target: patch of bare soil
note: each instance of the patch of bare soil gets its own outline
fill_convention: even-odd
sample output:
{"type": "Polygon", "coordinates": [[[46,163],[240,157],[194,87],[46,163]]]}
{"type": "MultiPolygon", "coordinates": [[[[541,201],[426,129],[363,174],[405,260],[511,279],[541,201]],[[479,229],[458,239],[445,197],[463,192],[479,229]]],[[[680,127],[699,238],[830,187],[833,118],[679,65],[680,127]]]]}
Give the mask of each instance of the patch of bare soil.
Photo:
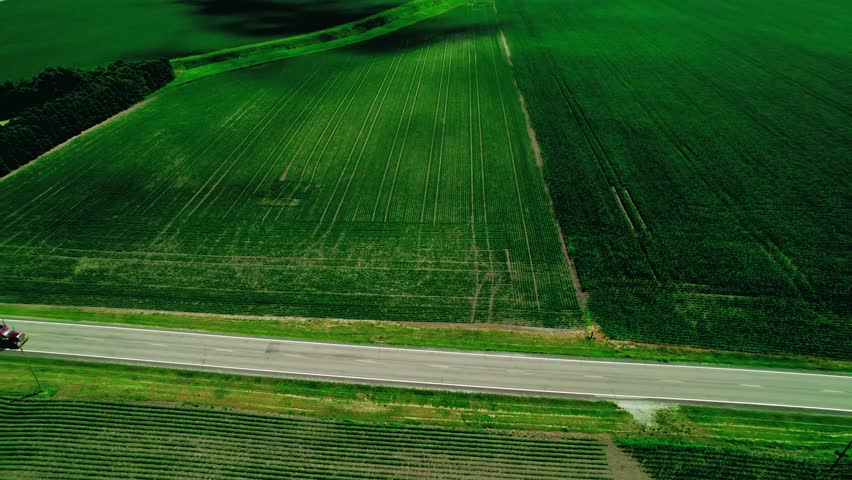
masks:
{"type": "Polygon", "coordinates": [[[651,480],[651,477],[643,471],[639,463],[629,455],[622,450],[610,440],[607,443],[607,456],[609,472],[613,480],[651,480]]]}

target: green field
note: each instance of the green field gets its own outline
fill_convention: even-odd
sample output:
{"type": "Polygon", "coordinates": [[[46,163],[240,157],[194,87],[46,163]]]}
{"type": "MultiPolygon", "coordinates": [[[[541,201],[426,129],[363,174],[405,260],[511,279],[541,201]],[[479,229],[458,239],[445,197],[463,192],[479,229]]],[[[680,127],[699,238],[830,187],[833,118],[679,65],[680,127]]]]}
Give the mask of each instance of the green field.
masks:
{"type": "Polygon", "coordinates": [[[509,44],[516,73],[542,147],[551,193],[595,321],[611,336],[655,343],[693,344],[711,348],[821,355],[852,359],[852,322],[849,292],[852,230],[847,220],[850,209],[850,120],[852,59],[849,55],[850,2],[785,0],[768,5],[762,1],[651,0],[631,1],[497,0],[498,15],[509,44]]]}
{"type": "Polygon", "coordinates": [[[844,462],[833,471],[829,470],[836,457],[834,451],[845,446],[852,428],[852,420],[849,416],[811,415],[795,413],[692,406],[680,406],[675,410],[658,412],[656,431],[643,437],[634,436],[622,438],[618,443],[633,455],[656,480],[695,478],[710,480],[764,479],[769,480],[824,480],[847,478],[852,465],[844,462]]]}
{"type": "Polygon", "coordinates": [[[170,58],[222,49],[331,27],[364,17],[402,3],[404,0],[337,0],[318,2],[291,0],[5,0],[0,2],[0,17],[4,26],[0,33],[0,81],[22,79],[33,75],[47,67],[90,67],[111,63],[116,60],[170,58]]]}
{"type": "Polygon", "coordinates": [[[534,158],[509,65],[501,47],[490,4],[468,7],[372,43],[222,75],[163,92],[137,108],[2,180],[0,194],[1,300],[5,302],[134,307],[187,311],[429,321],[509,323],[542,326],[572,326],[580,322],[577,303],[540,170],[534,158]]]}
{"type": "Polygon", "coordinates": [[[4,457],[0,473],[6,479],[51,478],[111,479],[118,478],[151,479],[195,478],[230,479],[310,478],[314,479],[481,478],[522,479],[609,478],[605,444],[593,438],[556,438],[544,439],[439,428],[360,423],[258,415],[146,405],[52,401],[13,402],[0,400],[0,411],[7,419],[0,428],[0,455],[4,457]]]}

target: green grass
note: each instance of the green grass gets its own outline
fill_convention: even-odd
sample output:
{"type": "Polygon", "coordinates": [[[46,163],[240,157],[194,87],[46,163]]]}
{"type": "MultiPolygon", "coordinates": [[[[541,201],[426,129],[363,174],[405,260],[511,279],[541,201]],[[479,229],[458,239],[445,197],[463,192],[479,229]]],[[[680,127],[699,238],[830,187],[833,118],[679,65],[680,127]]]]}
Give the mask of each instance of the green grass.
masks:
{"type": "Polygon", "coordinates": [[[241,314],[469,323],[501,323],[553,327],[576,326],[582,321],[540,171],[534,160],[510,69],[494,31],[492,6],[479,3],[374,42],[216,76],[154,95],[147,103],[56,150],[0,182],[0,281],[0,302],[77,305],[241,314]]]}
{"type": "Polygon", "coordinates": [[[704,363],[764,368],[810,369],[852,373],[852,363],[816,357],[784,356],[719,351],[610,341],[599,336],[591,339],[585,331],[541,330],[520,329],[493,325],[450,325],[359,320],[349,321],[335,319],[231,316],[125,310],[119,309],[0,304],[0,318],[18,317],[73,322],[105,323],[189,330],[203,330],[208,332],[322,341],[438,348],[499,351],[667,362],[704,363]]]}
{"type": "Polygon", "coordinates": [[[553,432],[612,433],[628,433],[638,430],[630,415],[612,403],[548,398],[531,398],[486,394],[476,394],[319,382],[122,365],[4,354],[0,358],[0,395],[11,396],[34,392],[36,386],[29,368],[33,369],[46,392],[37,397],[68,401],[142,402],[232,410],[255,413],[302,416],[352,421],[404,423],[414,425],[438,425],[451,428],[549,431],[553,432]]]}
{"type": "Polygon", "coordinates": [[[605,443],[592,438],[525,438],[518,436],[437,428],[293,418],[145,405],[55,401],[0,401],[0,411],[7,419],[0,428],[0,454],[4,459],[0,472],[3,478],[146,478],[150,479],[205,478],[227,479],[312,478],[382,479],[431,477],[440,471],[442,478],[562,479],[566,478],[609,479],[605,443]]]}
{"type": "Polygon", "coordinates": [[[199,0],[195,2],[167,0],[39,0],[8,0],[0,2],[0,17],[5,22],[0,34],[0,81],[27,78],[48,67],[91,67],[110,63],[119,59],[171,58],[197,54],[300,34],[331,27],[372,15],[387,8],[402,4],[405,0],[336,0],[321,2],[306,2],[299,0],[199,0]]]}
{"type": "Polygon", "coordinates": [[[187,83],[209,76],[293,57],[342,47],[382,36],[444,13],[463,4],[467,0],[412,0],[400,6],[352,22],[305,34],[190,56],[171,60],[177,74],[176,85],[187,83]]]}
{"type": "Polygon", "coordinates": [[[763,1],[648,0],[642,1],[497,0],[497,9],[510,47],[516,73],[542,147],[551,193],[584,289],[590,292],[588,307],[607,335],[654,343],[670,343],[759,352],[784,352],[852,359],[852,324],[849,313],[849,272],[838,266],[850,264],[850,228],[843,221],[848,208],[850,92],[845,86],[851,69],[847,29],[852,13],[849,2],[785,0],[768,8],[763,1]]]}

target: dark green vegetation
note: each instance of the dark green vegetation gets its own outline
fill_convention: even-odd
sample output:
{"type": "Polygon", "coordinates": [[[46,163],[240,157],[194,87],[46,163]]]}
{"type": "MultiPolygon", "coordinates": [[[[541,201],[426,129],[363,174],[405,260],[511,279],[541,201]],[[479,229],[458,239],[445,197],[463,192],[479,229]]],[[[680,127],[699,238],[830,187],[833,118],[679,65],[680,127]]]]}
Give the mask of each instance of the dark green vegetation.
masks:
{"type": "Polygon", "coordinates": [[[712,480],[794,480],[822,480],[848,478],[852,472],[852,462],[844,461],[833,471],[829,470],[835,459],[834,451],[843,448],[852,434],[852,416],[813,415],[703,407],[683,406],[677,410],[658,413],[658,430],[650,436],[624,438],[618,443],[632,454],[655,479],[662,480],[690,478],[712,480]]]}
{"type": "Polygon", "coordinates": [[[539,169],[535,163],[510,69],[493,24],[493,9],[487,4],[462,9],[375,42],[225,74],[161,92],[143,106],[104,125],[2,181],[0,192],[0,298],[3,302],[109,306],[184,311],[368,319],[522,324],[553,327],[580,324],[579,310],[539,169]]]}
{"type": "Polygon", "coordinates": [[[125,63],[120,61],[103,68],[89,71],[62,69],[47,69],[31,80],[3,83],[0,87],[0,118],[10,118],[9,122],[0,129],[0,177],[36,158],[61,143],[89,128],[128,108],[173,80],[175,75],[168,60],[160,61],[125,63]]]}
{"type": "Polygon", "coordinates": [[[498,0],[497,8],[511,51],[516,73],[540,141],[556,209],[585,290],[590,293],[589,310],[608,336],[644,341],[759,352],[789,352],[852,359],[852,322],[850,318],[850,224],[847,220],[850,209],[850,77],[852,58],[848,55],[850,2],[785,0],[768,5],[762,1],[651,0],[635,1],[498,0]]]}
{"type": "Polygon", "coordinates": [[[824,480],[848,478],[851,473],[847,463],[831,471],[831,458],[825,458],[818,461],[804,458],[798,455],[765,453],[747,448],[730,447],[726,448],[714,447],[701,444],[687,444],[657,440],[629,439],[620,444],[642,464],[643,468],[656,480],[677,480],[689,478],[707,480],[824,480]]]}
{"type": "Polygon", "coordinates": [[[569,478],[597,479],[608,478],[605,444],[592,438],[534,438],[439,428],[334,421],[131,404],[52,401],[0,401],[0,412],[6,420],[0,426],[0,473],[4,478],[161,479],[188,478],[224,479],[321,478],[369,479],[438,478],[564,479],[569,478]]]}
{"type": "Polygon", "coordinates": [[[266,337],[366,344],[413,346],[448,349],[484,350],[607,358],[618,358],[651,361],[722,364],[763,368],[823,370],[852,373],[852,362],[818,357],[760,354],[744,352],[707,350],[685,347],[617,342],[595,334],[592,339],[586,330],[561,330],[523,329],[491,325],[455,325],[356,320],[351,321],[308,318],[230,316],[220,315],[141,311],[100,308],[0,304],[0,318],[24,318],[54,320],[65,322],[105,323],[184,330],[202,330],[211,332],[266,337]]]}
{"type": "Polygon", "coordinates": [[[5,0],[0,2],[0,18],[3,22],[0,37],[0,81],[22,79],[50,67],[91,67],[110,63],[120,58],[134,60],[180,57],[320,30],[360,19],[400,4],[404,0],[328,0],[320,1],[286,0],[5,0]]]}
{"type": "Polygon", "coordinates": [[[209,76],[302,55],[343,47],[388,34],[422,21],[442,14],[463,4],[467,0],[411,0],[396,8],[390,8],[379,13],[347,23],[326,29],[279,39],[236,47],[180,58],[173,59],[172,63],[178,72],[178,84],[187,83],[209,76]]]}

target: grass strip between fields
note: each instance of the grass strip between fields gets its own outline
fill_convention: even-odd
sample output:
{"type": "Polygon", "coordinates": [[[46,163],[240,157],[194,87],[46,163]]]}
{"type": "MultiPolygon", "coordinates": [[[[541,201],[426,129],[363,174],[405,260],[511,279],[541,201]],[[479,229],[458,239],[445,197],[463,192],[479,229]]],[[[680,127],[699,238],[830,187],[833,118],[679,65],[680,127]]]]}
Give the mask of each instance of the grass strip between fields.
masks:
{"type": "Polygon", "coordinates": [[[609,402],[544,398],[530,398],[491,394],[478,394],[321,382],[112,364],[0,353],[0,395],[22,395],[38,390],[29,367],[34,371],[46,391],[37,397],[79,401],[149,402],[272,414],[282,414],[364,421],[436,425],[477,429],[490,428],[522,430],[573,431],[587,433],[625,433],[636,431],[637,426],[628,413],[609,402]]]}
{"type": "Polygon", "coordinates": [[[319,52],[350,45],[390,33],[444,13],[467,2],[463,0],[414,0],[398,7],[392,8],[366,18],[315,32],[237,47],[224,49],[202,54],[178,58],[171,60],[177,78],[173,85],[180,85],[209,76],[302,55],[319,52]]]}
{"type": "Polygon", "coordinates": [[[365,344],[561,355],[597,358],[608,358],[663,362],[704,363],[739,366],[818,370],[852,373],[852,362],[828,359],[706,350],[682,347],[617,342],[597,337],[591,339],[585,331],[575,331],[517,328],[494,325],[454,325],[377,321],[212,315],[99,308],[9,304],[0,303],[0,316],[72,322],[111,323],[141,327],[162,328],[290,339],[365,344]]]}

